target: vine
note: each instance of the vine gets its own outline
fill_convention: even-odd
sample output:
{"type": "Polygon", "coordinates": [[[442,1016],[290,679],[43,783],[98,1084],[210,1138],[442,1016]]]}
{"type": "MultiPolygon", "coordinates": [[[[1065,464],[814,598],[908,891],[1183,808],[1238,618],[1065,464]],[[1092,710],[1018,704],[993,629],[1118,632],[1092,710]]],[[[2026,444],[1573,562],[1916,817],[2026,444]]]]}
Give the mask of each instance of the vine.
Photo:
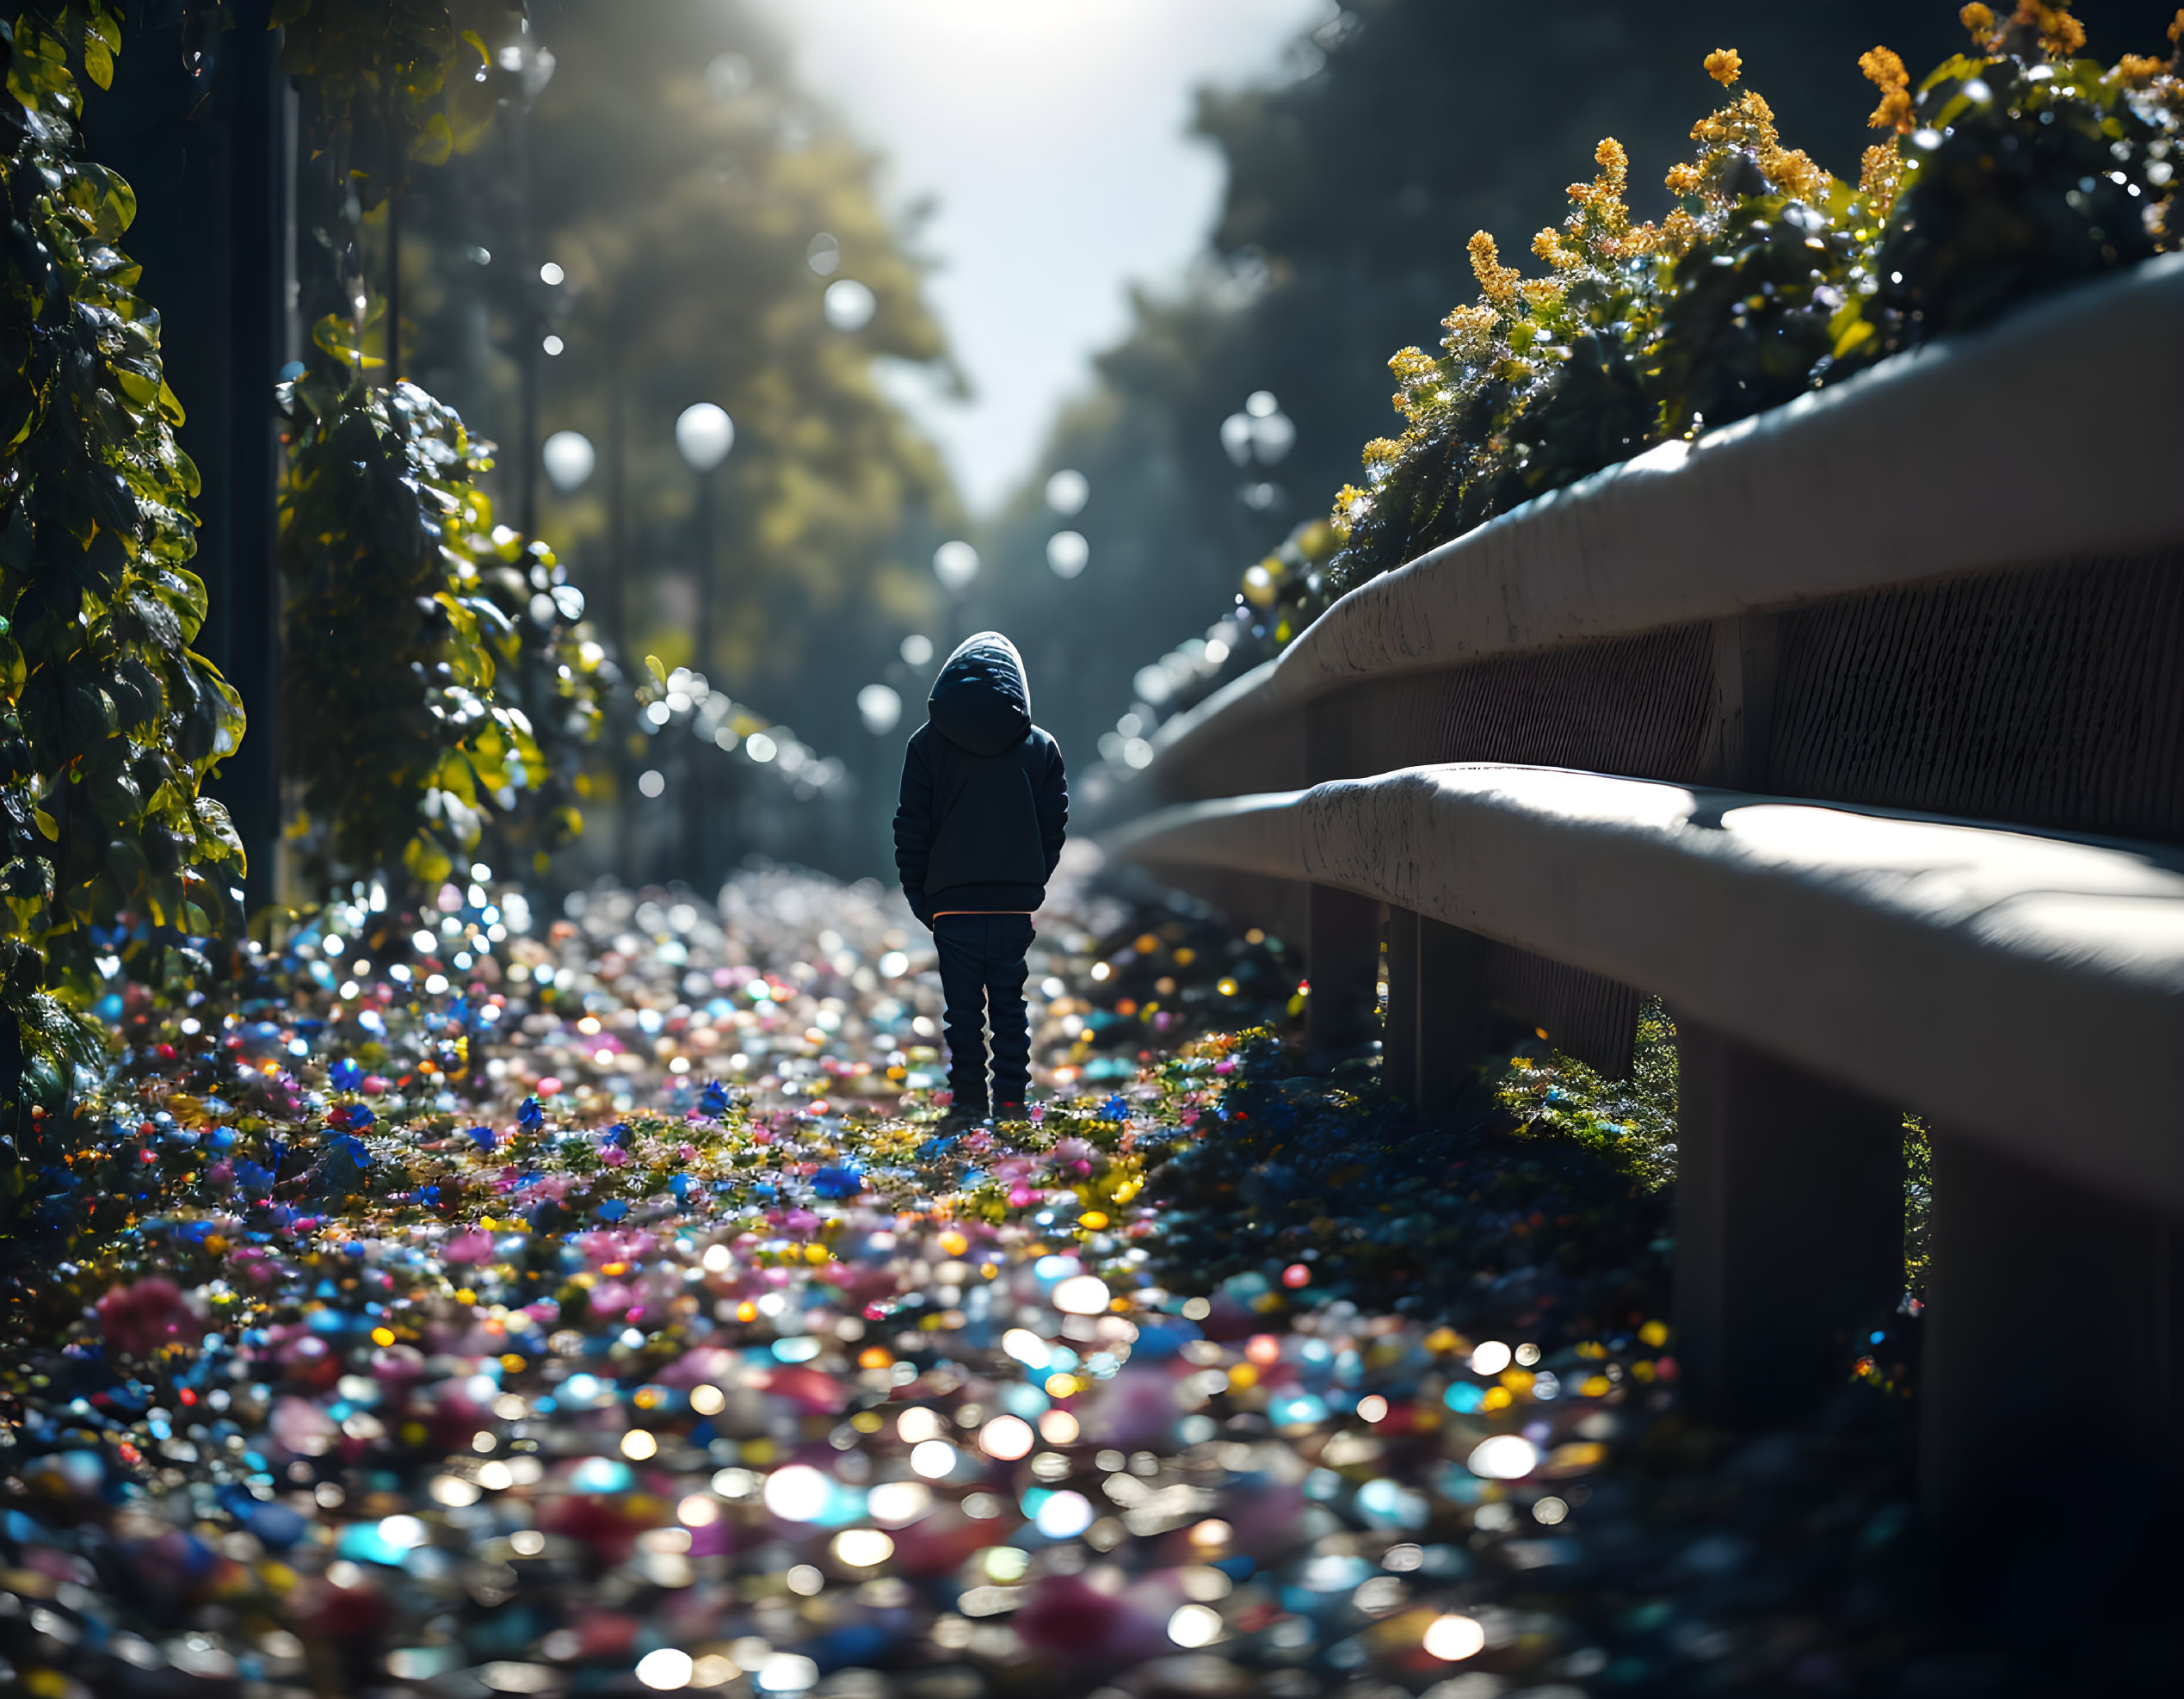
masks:
{"type": "Polygon", "coordinates": [[[161,369],[159,317],[135,293],[139,270],[117,245],[133,219],[137,200],[126,181],[81,157],[79,72],[101,87],[110,82],[120,28],[112,9],[93,1],[27,11],[0,32],[8,96],[0,101],[0,182],[8,218],[4,287],[0,287],[0,1083],[15,1158],[0,1171],[0,1204],[13,1206],[66,1131],[75,1085],[103,1056],[98,1031],[79,1014],[102,961],[150,979],[207,966],[201,942],[231,921],[229,887],[243,870],[242,846],[220,805],[200,791],[244,733],[242,704],[213,665],[189,648],[207,615],[205,586],[191,571],[198,474],[173,437],[183,413],[161,369]]]}
{"type": "Polygon", "coordinates": [[[330,154],[336,181],[352,186],[367,210],[401,186],[411,163],[436,165],[476,145],[493,128],[501,96],[499,48],[523,30],[523,0],[277,0],[271,22],[284,31],[282,67],[313,92],[312,145],[330,154]]]}
{"type": "Polygon", "coordinates": [[[579,630],[583,602],[547,550],[495,523],[490,500],[474,479],[491,466],[491,446],[471,436],[453,411],[408,382],[385,391],[365,381],[373,366],[342,320],[329,318],[318,325],[310,368],[281,389],[289,468],[280,509],[280,563],[292,589],[286,621],[285,764],[305,777],[299,812],[289,827],[312,886],[402,870],[417,889],[447,882],[482,844],[489,825],[540,856],[566,844],[583,824],[565,794],[574,775],[543,753],[536,720],[551,716],[551,740],[565,751],[594,734],[608,675],[603,651],[579,630]]]}

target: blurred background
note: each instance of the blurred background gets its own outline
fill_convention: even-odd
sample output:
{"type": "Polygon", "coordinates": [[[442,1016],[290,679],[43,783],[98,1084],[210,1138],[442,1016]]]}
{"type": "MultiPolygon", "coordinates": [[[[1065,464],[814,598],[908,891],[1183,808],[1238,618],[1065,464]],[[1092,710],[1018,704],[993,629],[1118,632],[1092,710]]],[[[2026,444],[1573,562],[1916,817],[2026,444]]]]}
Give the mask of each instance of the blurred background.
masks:
{"type": "MultiPolygon", "coordinates": [[[[641,711],[625,700],[587,778],[589,831],[553,875],[571,887],[602,871],[706,888],[749,856],[800,862],[845,877],[884,873],[898,753],[951,642],[984,625],[1014,635],[1031,665],[1035,717],[1058,737],[1088,808],[1112,806],[1166,704],[1161,655],[1220,635],[1244,569],[1318,518],[1391,418],[1386,358],[1473,293],[1464,244],[1482,226],[1519,254],[1611,133],[1629,146],[1638,213],[1665,212],[1661,177],[1717,93],[1700,69],[1710,48],[1735,45],[1792,145],[1854,180],[1871,96],[1857,55],[1885,40],[1921,73],[1961,43],[1953,5],[1892,0],[1761,7],[1690,0],[1673,8],[1550,0],[1520,8],[1442,0],[530,0],[527,26],[497,67],[518,84],[483,133],[363,220],[376,271],[392,257],[410,340],[405,370],[500,446],[492,494],[506,522],[550,542],[627,675],[657,657],[665,690],[641,711]]],[[[2119,0],[2083,8],[2096,52],[2157,42],[2171,6],[2119,0]]]]}

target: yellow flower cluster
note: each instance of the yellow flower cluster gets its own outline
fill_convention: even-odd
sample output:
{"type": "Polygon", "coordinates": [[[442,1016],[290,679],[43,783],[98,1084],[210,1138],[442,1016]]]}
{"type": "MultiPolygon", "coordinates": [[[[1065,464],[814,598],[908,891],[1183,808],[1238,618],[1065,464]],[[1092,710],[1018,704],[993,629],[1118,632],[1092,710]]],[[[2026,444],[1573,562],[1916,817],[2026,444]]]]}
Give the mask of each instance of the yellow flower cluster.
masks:
{"type": "Polygon", "coordinates": [[[1432,410],[1444,376],[1438,361],[1414,345],[1399,349],[1388,361],[1389,368],[1397,380],[1399,386],[1391,403],[1393,408],[1415,425],[1432,410]]]}
{"type": "Polygon", "coordinates": [[[1885,217],[1895,201],[1904,173],[1904,162],[1900,150],[1894,144],[1876,144],[1863,151],[1859,192],[1873,209],[1875,218],[1885,217]]]}
{"type": "Polygon", "coordinates": [[[1859,70],[1881,90],[1882,100],[1867,120],[1872,128],[1893,130],[1899,134],[1909,134],[1914,127],[1909,72],[1901,57],[1892,50],[1879,45],[1860,57],[1859,70]]]}
{"type": "Polygon", "coordinates": [[[1483,230],[1474,233],[1466,245],[1473,272],[1487,302],[1506,312],[1521,312],[1523,306],[1522,286],[1524,280],[1521,273],[1499,263],[1497,244],[1490,233],[1483,230]]]}
{"type": "MultiPolygon", "coordinates": [[[[1679,197],[1699,197],[1703,206],[1699,216],[1682,207],[1671,213],[1650,244],[1670,256],[1681,255],[1706,233],[1706,220],[1733,207],[1738,196],[1728,185],[1732,162],[1749,158],[1775,192],[1813,202],[1825,197],[1831,182],[1829,174],[1805,152],[1782,147],[1770,106],[1756,91],[1747,90],[1734,102],[1694,125],[1691,138],[1702,145],[1699,159],[1674,166],[1666,176],[1666,187],[1679,197]]],[[[1704,65],[1709,74],[1726,87],[1741,74],[1742,59],[1733,49],[1719,49],[1707,57],[1704,65]]]]}
{"type": "Polygon", "coordinates": [[[2087,34],[2082,24],[2071,15],[2066,6],[2052,6],[2039,3],[2039,0],[2027,0],[2018,7],[2013,22],[2036,30],[2043,50],[2054,59],[2066,59],[2076,55],[2086,45],[2087,34]]]}
{"type": "Polygon", "coordinates": [[[1958,15],[1978,53],[1992,55],[2012,51],[2023,52],[2033,39],[2050,58],[2062,59],[2073,57],[2085,46],[2087,37],[2083,26],[2071,14],[2067,5],[2047,5],[2038,0],[2021,0],[2006,24],[1998,24],[1995,12],[1984,3],[1966,4],[1958,15]]]}
{"type": "Polygon", "coordinates": [[[1484,360],[1490,350],[1492,333],[1501,322],[1501,315],[1488,306],[1459,306],[1452,311],[1441,323],[1446,332],[1441,343],[1453,360],[1465,364],[1475,364],[1484,360]]]}

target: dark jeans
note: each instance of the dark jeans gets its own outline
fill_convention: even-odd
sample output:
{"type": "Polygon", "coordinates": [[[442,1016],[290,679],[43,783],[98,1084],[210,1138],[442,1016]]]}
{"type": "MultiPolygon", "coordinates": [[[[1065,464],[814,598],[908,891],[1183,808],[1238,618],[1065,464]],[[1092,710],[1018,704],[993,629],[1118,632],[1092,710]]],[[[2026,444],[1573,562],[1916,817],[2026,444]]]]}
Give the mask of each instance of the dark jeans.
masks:
{"type": "Polygon", "coordinates": [[[1012,1105],[1024,1103],[1029,1088],[1030,1025],[1024,996],[1027,952],[1035,936],[1030,916],[1013,913],[969,913],[937,916],[934,931],[945,1000],[945,1035],[949,1053],[949,1078],[956,1112],[984,1114],[993,1103],[1012,1105]],[[991,1029],[992,1096],[987,1090],[986,1026],[991,1029]]]}

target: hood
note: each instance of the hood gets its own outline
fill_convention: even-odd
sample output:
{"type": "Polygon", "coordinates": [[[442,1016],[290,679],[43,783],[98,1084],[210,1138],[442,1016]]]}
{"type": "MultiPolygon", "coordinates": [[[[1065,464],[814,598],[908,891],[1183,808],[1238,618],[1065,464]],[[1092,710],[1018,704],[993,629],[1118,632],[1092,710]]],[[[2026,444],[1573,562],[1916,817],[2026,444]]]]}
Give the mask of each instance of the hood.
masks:
{"type": "Polygon", "coordinates": [[[1019,742],[1031,727],[1027,684],[1020,653],[1002,633],[987,630],[964,640],[943,665],[928,701],[930,721],[948,740],[981,757],[995,756],[1019,742]]]}

